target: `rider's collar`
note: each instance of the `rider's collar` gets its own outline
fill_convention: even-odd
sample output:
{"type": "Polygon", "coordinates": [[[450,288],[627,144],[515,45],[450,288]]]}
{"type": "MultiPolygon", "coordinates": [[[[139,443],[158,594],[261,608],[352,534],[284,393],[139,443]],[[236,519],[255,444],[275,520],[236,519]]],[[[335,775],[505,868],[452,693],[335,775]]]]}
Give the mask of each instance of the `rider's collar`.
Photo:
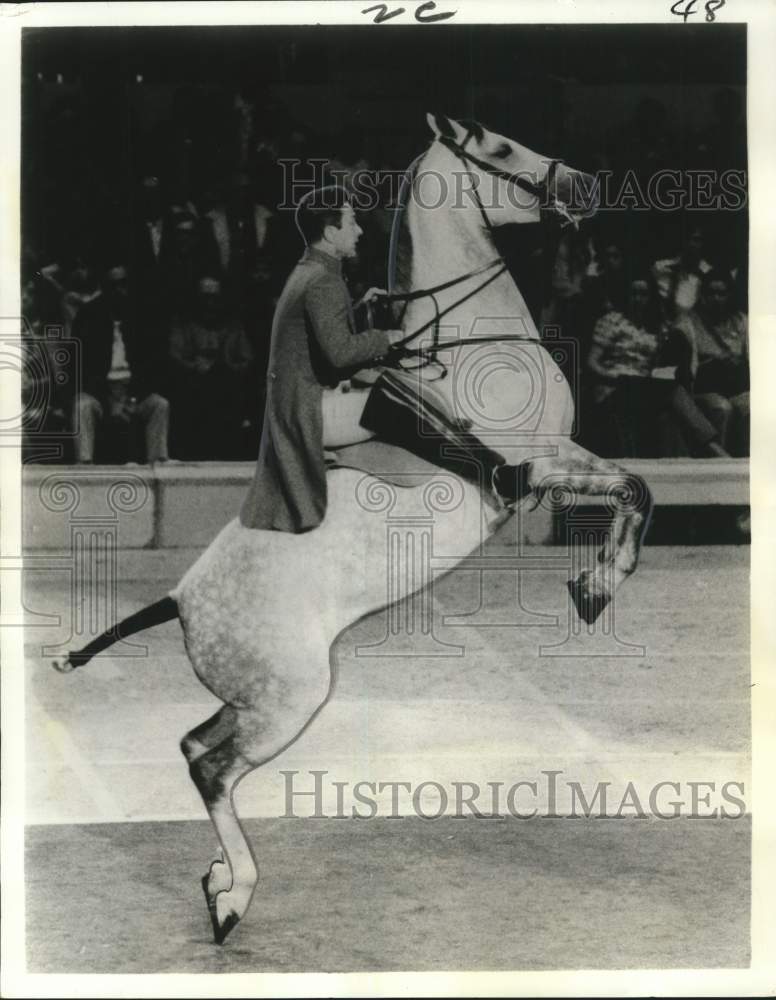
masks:
{"type": "Polygon", "coordinates": [[[311,246],[307,246],[301,259],[302,262],[311,261],[323,264],[329,270],[338,274],[342,274],[342,261],[323,251],[311,246]]]}

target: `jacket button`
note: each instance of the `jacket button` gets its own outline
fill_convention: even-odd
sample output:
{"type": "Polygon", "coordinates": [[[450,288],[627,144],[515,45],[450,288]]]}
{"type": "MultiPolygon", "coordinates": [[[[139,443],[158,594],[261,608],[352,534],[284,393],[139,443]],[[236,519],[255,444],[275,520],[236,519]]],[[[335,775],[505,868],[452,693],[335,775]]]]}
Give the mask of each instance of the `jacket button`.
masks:
{"type": "Polygon", "coordinates": [[[269,373],[269,378],[272,380],[276,380],[277,376],[277,375],[274,371],[269,373]]]}

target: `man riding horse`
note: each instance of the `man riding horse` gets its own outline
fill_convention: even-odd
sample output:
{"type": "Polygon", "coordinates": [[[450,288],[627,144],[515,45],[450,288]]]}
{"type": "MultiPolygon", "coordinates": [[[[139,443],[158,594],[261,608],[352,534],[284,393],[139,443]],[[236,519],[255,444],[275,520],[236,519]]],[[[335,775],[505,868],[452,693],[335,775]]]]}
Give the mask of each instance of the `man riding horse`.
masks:
{"type": "Polygon", "coordinates": [[[418,187],[406,185],[406,207],[391,238],[390,299],[407,303],[401,330],[356,333],[340,261],[353,254],[360,231],[345,193],[337,189],[327,202],[315,191],[301,204],[297,219],[308,249],[283,290],[273,325],[267,410],[255,480],[239,517],[228,523],[168,595],[135,612],[53,665],[67,674],[123,638],[177,617],[197,678],[221,701],[221,708],[185,735],[180,746],[223,849],[201,879],[216,942],[221,944],[246,913],[258,883],[258,864],[237,816],[234,790],[247,774],[277,757],[303,733],[326,704],[336,677],[330,650],[345,628],[368,613],[403,600],[429,582],[414,563],[385,583],[392,536],[385,531],[386,491],[375,474],[344,465],[327,470],[325,451],[376,435],[455,471],[441,499],[433,483],[410,485],[388,498],[399,519],[426,518],[432,500],[434,573],[449,571],[510,518],[514,501],[528,491],[537,499],[585,495],[600,498],[613,508],[612,528],[594,566],[566,584],[577,612],[589,625],[605,612],[618,586],[634,571],[652,505],[648,486],[639,476],[584,450],[571,439],[574,413],[570,388],[528,313],[526,303],[496,247],[492,233],[499,224],[540,221],[542,199],[557,217],[575,222],[574,184],[586,176],[479,125],[428,115],[434,139],[413,165],[418,187]],[[371,389],[341,391],[350,373],[376,363],[382,369],[371,389]],[[419,197],[422,178],[444,178],[448,197],[433,207],[419,197]],[[453,187],[460,177],[469,182],[473,202],[462,210],[453,187]],[[441,318],[454,336],[441,337],[441,318]],[[527,206],[516,192],[533,196],[527,206]],[[400,363],[420,370],[401,372],[400,363]]]}
{"type": "MultiPolygon", "coordinates": [[[[357,334],[351,300],[342,273],[342,260],[354,257],[361,231],[346,190],[334,185],[309,192],[297,208],[296,222],[307,248],[288,279],[276,307],[272,329],[265,415],[256,473],[239,518],[249,528],[299,533],[317,527],[325,517],[327,497],[325,448],[357,443],[375,435],[478,483],[502,505],[515,502],[525,489],[521,467],[507,465],[503,457],[489,448],[445,412],[418,393],[412,380],[387,367],[370,390],[350,390],[348,377],[368,365],[385,363],[407,337],[406,331],[370,329],[357,334]]],[[[379,292],[372,288],[364,298],[367,302],[379,292]]]]}

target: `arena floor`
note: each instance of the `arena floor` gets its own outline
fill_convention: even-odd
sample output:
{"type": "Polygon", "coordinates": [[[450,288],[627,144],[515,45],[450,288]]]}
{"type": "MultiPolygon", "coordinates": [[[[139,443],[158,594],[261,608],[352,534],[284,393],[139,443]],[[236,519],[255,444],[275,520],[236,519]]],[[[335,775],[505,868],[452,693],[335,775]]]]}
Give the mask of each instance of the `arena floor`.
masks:
{"type": "MultiPolygon", "coordinates": [[[[52,671],[40,648],[66,639],[71,617],[67,579],[52,572],[28,575],[25,604],[31,613],[62,613],[62,626],[27,631],[27,947],[29,972],[244,972],[679,967],[740,967],[749,964],[750,820],[693,818],[689,782],[713,782],[712,806],[725,782],[749,783],[748,548],[731,546],[646,548],[638,572],[618,593],[614,635],[570,634],[564,570],[549,549],[521,579],[519,606],[514,573],[488,572],[484,584],[476,570],[456,570],[433,588],[434,638],[400,635],[386,643],[386,614],[375,614],[345,632],[336,644],[337,684],[332,700],[295,746],[242,783],[236,799],[260,863],[261,881],[250,911],[222,949],[214,946],[199,883],[216,843],[177,746],[179,738],[218,706],[188,668],[177,622],[144,634],[147,656],[104,658],[66,677],[52,671]],[[379,795],[377,819],[336,821],[335,779],[350,791],[356,781],[471,783],[536,781],[535,819],[456,819],[451,806],[433,823],[402,807],[403,819],[389,819],[390,801],[379,795]],[[567,815],[569,781],[589,791],[608,781],[615,809],[630,782],[648,818],[547,818],[553,807],[543,773],[560,771],[556,813],[567,815]],[[283,819],[289,781],[280,771],[296,770],[299,790],[313,788],[312,770],[326,771],[322,819],[309,819],[312,797],[295,799],[295,819],[283,819]],[[667,821],[650,814],[649,792],[660,780],[680,783],[681,817],[667,821]]],[[[120,585],[120,612],[123,616],[162,595],[174,581],[120,585]]],[[[419,800],[433,813],[434,793],[419,800]]]]}

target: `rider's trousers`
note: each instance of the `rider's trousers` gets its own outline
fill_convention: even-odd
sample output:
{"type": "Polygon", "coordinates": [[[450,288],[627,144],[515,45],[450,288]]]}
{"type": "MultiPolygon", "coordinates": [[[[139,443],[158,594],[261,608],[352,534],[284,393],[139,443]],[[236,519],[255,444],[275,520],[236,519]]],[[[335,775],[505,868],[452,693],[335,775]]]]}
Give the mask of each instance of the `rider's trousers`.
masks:
{"type": "Polygon", "coordinates": [[[380,439],[405,448],[436,465],[440,466],[476,484],[482,491],[495,493],[501,501],[513,502],[529,492],[526,463],[516,466],[507,465],[503,456],[488,447],[461,423],[453,420],[429,399],[416,392],[409,380],[386,370],[372,387],[361,418],[362,427],[375,433],[380,439]]]}

